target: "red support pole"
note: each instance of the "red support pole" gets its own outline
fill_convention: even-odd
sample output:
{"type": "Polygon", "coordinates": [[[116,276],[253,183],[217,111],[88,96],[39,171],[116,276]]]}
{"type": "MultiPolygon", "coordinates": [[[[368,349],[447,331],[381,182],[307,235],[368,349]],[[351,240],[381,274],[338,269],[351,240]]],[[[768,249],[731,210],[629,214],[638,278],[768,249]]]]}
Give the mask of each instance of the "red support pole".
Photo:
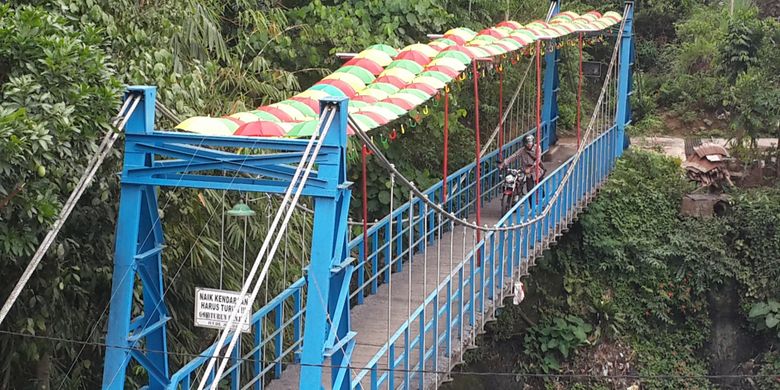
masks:
{"type": "Polygon", "coordinates": [[[443,174],[442,197],[442,203],[446,202],[447,198],[448,170],[448,148],[449,140],[448,142],[449,134],[449,87],[445,86],[444,93],[444,124],[443,135],[444,139],[443,141],[444,145],[443,146],[444,150],[443,155],[443,174]]]}
{"type": "MultiPolygon", "coordinates": [[[[480,160],[481,154],[480,128],[479,89],[479,75],[476,58],[472,63],[473,76],[474,82],[475,115],[475,164],[476,186],[476,221],[477,225],[481,226],[481,164],[480,160]]],[[[476,230],[476,236],[478,243],[480,240],[480,231],[476,230]]],[[[481,265],[481,259],[477,254],[477,266],[481,265]]]]}
{"type": "Polygon", "coordinates": [[[579,55],[579,74],[577,96],[577,107],[576,120],[578,148],[579,150],[581,143],[581,98],[582,94],[583,74],[583,34],[580,32],[578,41],[579,55]]]}
{"type": "Polygon", "coordinates": [[[365,263],[368,258],[368,237],[367,232],[368,228],[367,193],[367,157],[368,153],[365,143],[362,147],[361,155],[362,159],[362,200],[363,234],[363,248],[364,258],[361,260],[365,263]]]}
{"type": "Polygon", "coordinates": [[[502,66],[503,65],[499,64],[499,113],[499,117],[498,150],[498,160],[499,162],[503,160],[502,155],[502,150],[504,143],[503,117],[503,82],[504,78],[502,66]]]}

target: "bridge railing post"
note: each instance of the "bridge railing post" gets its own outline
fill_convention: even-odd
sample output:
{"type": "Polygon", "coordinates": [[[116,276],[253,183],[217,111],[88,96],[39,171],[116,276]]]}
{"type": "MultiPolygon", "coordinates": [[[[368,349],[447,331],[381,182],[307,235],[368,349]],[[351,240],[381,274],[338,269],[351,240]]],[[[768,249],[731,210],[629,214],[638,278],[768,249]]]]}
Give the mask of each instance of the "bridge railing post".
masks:
{"type": "Polygon", "coordinates": [[[631,68],[633,57],[633,26],[634,4],[633,0],[625,1],[627,9],[623,26],[621,41],[620,41],[618,70],[617,91],[616,123],[617,129],[617,141],[615,147],[615,157],[619,158],[628,144],[625,129],[631,120],[630,107],[630,98],[632,86],[632,79],[631,68]]]}
{"type": "MultiPolygon", "coordinates": [[[[557,142],[557,135],[556,131],[557,127],[558,109],[559,73],[558,71],[559,53],[555,40],[551,40],[546,43],[552,46],[552,50],[549,51],[545,50],[545,66],[543,82],[543,101],[541,121],[542,125],[542,150],[546,151],[557,142]]],[[[554,1],[554,7],[550,17],[553,17],[560,12],[560,1],[554,1]]]]}

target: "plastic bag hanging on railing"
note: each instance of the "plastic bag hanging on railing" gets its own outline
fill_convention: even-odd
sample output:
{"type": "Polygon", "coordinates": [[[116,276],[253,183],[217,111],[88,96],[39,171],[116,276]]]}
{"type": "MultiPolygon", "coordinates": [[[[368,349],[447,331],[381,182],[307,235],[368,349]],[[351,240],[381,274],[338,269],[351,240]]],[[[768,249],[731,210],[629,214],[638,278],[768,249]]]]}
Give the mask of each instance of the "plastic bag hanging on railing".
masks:
{"type": "Polygon", "coordinates": [[[518,281],[514,283],[513,288],[513,304],[515,305],[519,305],[524,299],[525,295],[524,286],[522,282],[518,281]]]}

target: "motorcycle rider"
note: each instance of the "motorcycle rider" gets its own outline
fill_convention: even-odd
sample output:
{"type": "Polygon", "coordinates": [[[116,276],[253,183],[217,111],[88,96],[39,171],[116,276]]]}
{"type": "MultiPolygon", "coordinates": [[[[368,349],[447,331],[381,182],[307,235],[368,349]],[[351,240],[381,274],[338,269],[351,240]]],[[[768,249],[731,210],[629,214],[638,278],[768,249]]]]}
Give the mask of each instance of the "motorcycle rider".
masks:
{"type": "Polygon", "coordinates": [[[527,178],[526,183],[526,190],[529,194],[536,183],[541,181],[544,178],[546,171],[542,163],[539,161],[539,176],[537,181],[536,174],[536,149],[534,136],[529,134],[523,138],[524,147],[506,158],[501,162],[499,164],[499,168],[502,169],[513,161],[519,158],[520,160],[520,168],[525,174],[527,178]]]}

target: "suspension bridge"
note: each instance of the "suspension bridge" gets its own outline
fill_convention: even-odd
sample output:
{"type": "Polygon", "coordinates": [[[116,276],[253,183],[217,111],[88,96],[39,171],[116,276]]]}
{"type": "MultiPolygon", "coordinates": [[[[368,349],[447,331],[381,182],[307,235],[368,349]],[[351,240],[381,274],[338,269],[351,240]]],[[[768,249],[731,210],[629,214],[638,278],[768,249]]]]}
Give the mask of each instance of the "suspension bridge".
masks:
{"type": "MultiPolygon", "coordinates": [[[[156,93],[155,87],[129,87],[119,117],[126,136],[103,382],[103,389],[124,389],[129,366],[144,373],[149,389],[434,389],[450,379],[450,373],[505,304],[523,294],[521,281],[538,258],[561,236],[593,199],[627,145],[625,129],[630,122],[631,69],[633,54],[633,2],[625,2],[622,14],[561,12],[559,1],[552,1],[546,19],[524,25],[508,21],[478,33],[455,28],[425,45],[417,44],[399,52],[381,45],[351,56],[345,67],[291,100],[222,118],[189,118],[176,127],[184,132],[155,130],[156,93]],[[167,332],[170,316],[166,307],[162,255],[165,246],[156,190],[165,186],[276,194],[283,199],[238,297],[254,302],[300,197],[310,198],[314,210],[309,262],[304,275],[253,313],[234,304],[216,342],[180,367],[170,367],[167,332]],[[368,132],[403,117],[420,116],[418,109],[433,95],[444,102],[444,180],[426,189],[420,189],[397,170],[368,132]],[[476,161],[454,172],[447,172],[447,126],[450,84],[474,80],[476,161]],[[522,199],[505,212],[500,202],[503,159],[523,148],[522,137],[536,135],[536,170],[544,158],[547,172],[522,199]],[[560,139],[557,135],[560,54],[564,49],[579,52],[576,138],[560,139]],[[611,52],[591,116],[581,119],[583,44],[596,38],[606,40],[611,52]],[[369,226],[366,213],[365,162],[369,155],[383,167],[391,180],[389,214],[369,226]],[[486,142],[480,140],[479,78],[484,69],[499,73],[498,125],[486,142]],[[347,146],[350,135],[360,144],[364,187],[355,189],[347,179],[347,160],[355,157],[347,146]],[[354,194],[363,198],[363,232],[352,238],[348,229],[349,202],[354,194]],[[511,99],[503,98],[505,72],[523,74],[511,99]]],[[[93,164],[100,163],[117,136],[106,137],[93,164]]]]}

